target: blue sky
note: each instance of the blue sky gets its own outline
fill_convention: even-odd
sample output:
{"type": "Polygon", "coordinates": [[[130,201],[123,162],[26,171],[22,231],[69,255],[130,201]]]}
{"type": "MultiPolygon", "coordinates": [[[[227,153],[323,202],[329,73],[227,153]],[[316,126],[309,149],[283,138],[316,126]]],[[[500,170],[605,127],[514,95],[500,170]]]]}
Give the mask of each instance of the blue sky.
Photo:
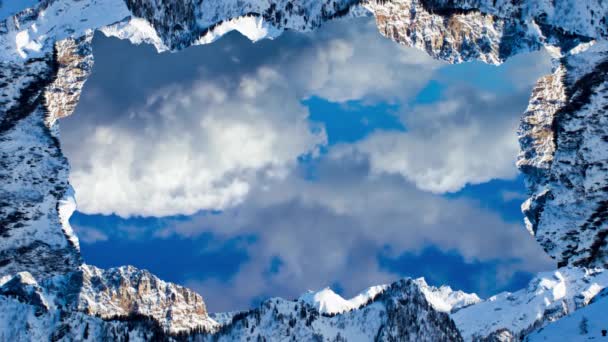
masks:
{"type": "Polygon", "coordinates": [[[453,66],[434,61],[419,51],[398,46],[380,36],[369,19],[335,22],[312,34],[287,33],[273,41],[250,42],[238,34],[229,34],[212,45],[191,48],[177,54],[158,54],[149,46],[132,46],[123,41],[95,36],[95,66],[75,114],[61,122],[63,147],[72,165],[71,178],[80,208],[70,220],[80,238],[84,261],[104,268],[128,264],[150,270],[161,278],[194,288],[203,295],[211,311],[244,309],[269,296],[294,297],[307,290],[331,285],[347,297],[368,286],[392,281],[405,276],[424,276],[432,284],[446,284],[484,296],[523,287],[533,273],[553,266],[524,228],[518,207],[525,198],[524,184],[515,167],[517,123],[535,79],[549,71],[548,57],[539,53],[519,57],[498,68],[475,62],[453,66]]]}

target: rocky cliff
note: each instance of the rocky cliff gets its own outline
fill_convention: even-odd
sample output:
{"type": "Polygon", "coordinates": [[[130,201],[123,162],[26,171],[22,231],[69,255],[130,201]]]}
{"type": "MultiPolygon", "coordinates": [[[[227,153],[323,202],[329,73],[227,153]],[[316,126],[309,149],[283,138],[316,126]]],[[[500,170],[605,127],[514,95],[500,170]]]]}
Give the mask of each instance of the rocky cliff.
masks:
{"type": "MultiPolygon", "coordinates": [[[[28,272],[20,272],[13,276],[5,276],[0,282],[0,294],[20,303],[29,305],[35,313],[35,320],[42,320],[55,313],[79,312],[102,320],[118,321],[136,317],[147,317],[161,332],[174,333],[197,330],[212,331],[217,327],[217,323],[209,318],[205,305],[201,296],[190,290],[161,280],[146,271],[136,269],[130,266],[104,270],[83,264],[74,271],[38,280],[28,272]]],[[[4,326],[1,330],[5,332],[12,328],[4,326]]],[[[54,333],[51,326],[50,334],[54,333]]]]}
{"type": "MultiPolygon", "coordinates": [[[[529,107],[523,115],[519,133],[521,149],[518,164],[526,176],[530,197],[522,206],[527,228],[560,266],[606,267],[607,261],[608,212],[606,98],[608,4],[601,0],[534,1],[530,0],[326,0],[322,1],[200,0],[42,0],[32,7],[0,21],[0,154],[0,276],[3,280],[0,296],[4,322],[17,322],[0,330],[0,338],[9,340],[51,339],[115,339],[121,336],[145,338],[186,338],[185,332],[216,331],[215,338],[252,337],[268,338],[288,333],[308,338],[325,337],[339,339],[353,332],[358,338],[392,340],[404,335],[416,339],[461,339],[448,316],[430,304],[430,297],[421,296],[418,286],[407,280],[392,285],[371,304],[332,317],[318,316],[320,309],[278,300],[233,320],[221,329],[207,315],[202,298],[188,290],[163,282],[146,272],[127,268],[104,271],[82,264],[77,241],[67,221],[75,206],[68,178],[69,166],[59,147],[57,120],[72,113],[92,66],[91,36],[94,30],[137,43],[153,43],[159,51],[176,50],[192,45],[209,43],[231,30],[237,30],[253,40],[277,36],[284,30],[313,30],[328,20],[342,16],[375,15],[380,32],[395,42],[422,49],[434,57],[455,63],[475,59],[496,65],[515,54],[546,48],[554,58],[554,74],[543,77],[533,91],[529,107]],[[279,320],[274,308],[305,308],[307,319],[279,320]],[[320,323],[307,323],[310,312],[316,312],[320,323]],[[266,335],[252,333],[264,323],[266,335]]],[[[519,336],[537,322],[518,330],[501,321],[479,335],[461,329],[465,337],[488,336],[496,338],[519,336]]],[[[485,302],[453,313],[462,315],[485,302]]],[[[188,338],[205,339],[210,335],[196,334],[188,338]]]]}

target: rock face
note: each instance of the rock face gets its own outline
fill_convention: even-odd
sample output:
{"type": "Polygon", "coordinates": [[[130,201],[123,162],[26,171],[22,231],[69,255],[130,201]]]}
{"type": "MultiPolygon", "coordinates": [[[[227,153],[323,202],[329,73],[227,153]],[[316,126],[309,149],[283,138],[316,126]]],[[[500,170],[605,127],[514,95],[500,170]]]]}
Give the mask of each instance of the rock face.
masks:
{"type": "Polygon", "coordinates": [[[554,73],[539,80],[518,132],[521,148],[518,164],[526,176],[530,197],[523,206],[527,228],[560,266],[606,267],[608,260],[608,171],[607,96],[608,46],[608,3],[602,0],[374,0],[272,1],[250,0],[42,0],[33,8],[0,20],[0,257],[0,323],[0,340],[115,340],[123,338],[200,340],[253,338],[268,339],[291,335],[304,339],[455,340],[478,338],[514,339],[587,303],[592,293],[605,285],[603,272],[584,269],[573,271],[560,270],[553,278],[543,276],[525,292],[501,295],[475,305],[479,298],[410,280],[401,281],[373,293],[367,292],[328,312],[319,305],[333,298],[331,294],[306,301],[269,300],[256,310],[234,315],[220,329],[208,316],[202,298],[192,291],[164,282],[146,272],[127,267],[104,271],[82,264],[78,243],[67,220],[76,206],[68,179],[69,166],[59,147],[57,120],[72,113],[92,66],[91,38],[93,29],[136,43],[153,43],[159,51],[180,49],[192,45],[209,43],[231,30],[237,30],[253,40],[278,36],[284,29],[309,31],[336,17],[374,14],[381,33],[399,43],[423,49],[434,57],[454,63],[476,59],[495,65],[516,54],[546,48],[554,55],[554,73]],[[491,321],[488,307],[519,312],[515,321],[491,321]],[[461,335],[446,312],[451,312],[459,327],[461,335]],[[576,289],[560,296],[561,288],[576,289]],[[201,330],[213,330],[215,335],[203,334],[201,330]],[[325,317],[322,312],[340,314],[325,317]]]}
{"type": "Polygon", "coordinates": [[[52,73],[52,60],[41,60],[33,63],[42,69],[40,74],[31,77],[26,88],[17,99],[15,106],[6,111],[1,125],[3,129],[0,133],[0,180],[3,184],[0,193],[0,276],[25,271],[37,276],[50,276],[72,270],[80,265],[81,260],[76,239],[68,225],[63,225],[59,209],[70,202],[70,187],[68,183],[68,164],[60,149],[59,142],[45,123],[46,113],[43,103],[43,86],[49,80],[38,80],[52,73]],[[31,107],[31,111],[23,107],[31,107]]]}
{"type": "MultiPolygon", "coordinates": [[[[143,320],[157,329],[159,333],[175,334],[186,331],[213,331],[219,325],[209,317],[202,296],[183,287],[162,281],[148,272],[130,267],[123,267],[105,270],[83,264],[75,271],[43,279],[39,281],[27,272],[22,272],[12,277],[6,275],[0,283],[0,296],[12,299],[0,303],[1,311],[6,311],[4,306],[15,301],[28,306],[28,311],[33,311],[38,320],[43,321],[49,316],[64,313],[79,313],[107,321],[143,320]]],[[[0,336],[9,337],[11,326],[0,326],[0,336]]],[[[60,325],[48,326],[50,335],[57,332],[52,329],[61,329],[60,325]]]]}
{"type": "Polygon", "coordinates": [[[67,282],[81,281],[82,285],[77,294],[77,301],[74,305],[76,310],[91,315],[107,319],[137,315],[149,317],[158,322],[164,331],[176,332],[200,329],[211,331],[217,324],[209,319],[205,305],[201,296],[193,291],[177,285],[165,282],[146,271],[127,266],[106,270],[102,270],[92,266],[83,265],[80,272],[74,273],[67,282]]]}
{"type": "Polygon", "coordinates": [[[554,74],[541,79],[534,90],[531,101],[520,128],[520,141],[522,148],[518,163],[527,176],[527,184],[533,195],[523,206],[527,227],[547,252],[558,260],[559,266],[571,265],[608,267],[608,176],[608,135],[606,111],[608,107],[607,77],[608,65],[608,46],[605,41],[600,41],[583,53],[564,56],[554,74]]]}

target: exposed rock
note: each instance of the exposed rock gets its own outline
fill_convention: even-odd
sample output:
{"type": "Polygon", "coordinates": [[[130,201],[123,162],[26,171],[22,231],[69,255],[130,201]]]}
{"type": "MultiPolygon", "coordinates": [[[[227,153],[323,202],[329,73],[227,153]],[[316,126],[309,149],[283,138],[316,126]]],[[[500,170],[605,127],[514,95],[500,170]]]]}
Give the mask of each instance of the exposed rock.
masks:
{"type": "Polygon", "coordinates": [[[541,79],[534,90],[530,104],[522,122],[519,133],[522,150],[519,157],[518,164],[527,177],[527,184],[532,196],[522,206],[526,219],[526,225],[546,251],[558,261],[558,266],[573,265],[591,267],[606,267],[608,263],[607,252],[608,214],[608,135],[606,111],[608,107],[608,44],[602,40],[586,51],[564,57],[553,75],[541,79]]]}
{"type": "Polygon", "coordinates": [[[47,122],[47,126],[52,127],[56,120],[71,115],[77,104],[85,82],[88,77],[91,73],[93,64],[93,58],[91,45],[93,34],[88,32],[86,35],[77,39],[68,38],[58,42],[55,45],[55,57],[58,69],[55,77],[53,81],[45,90],[45,106],[48,111],[47,122]]]}
{"type": "Polygon", "coordinates": [[[157,321],[164,330],[174,333],[182,331],[190,331],[199,328],[210,331],[214,329],[217,324],[209,318],[203,299],[200,295],[193,291],[174,284],[165,282],[144,270],[140,270],[129,266],[106,270],[102,270],[92,266],[84,265],[75,276],[82,277],[82,286],[78,294],[76,309],[87,314],[100,317],[105,319],[135,315],[150,317],[157,321]]]}
{"type": "MultiPolygon", "coordinates": [[[[7,297],[32,307],[37,316],[52,315],[56,313],[80,313],[108,321],[120,321],[131,322],[135,320],[145,320],[159,331],[168,335],[196,331],[214,331],[219,325],[209,317],[203,299],[199,294],[180,286],[162,281],[145,270],[139,270],[133,267],[123,267],[103,270],[84,264],[76,271],[38,281],[30,274],[26,272],[19,273],[13,277],[5,277],[0,282],[0,303],[12,303],[8,301],[2,302],[2,298],[7,297]]],[[[0,337],[11,328],[0,326],[0,337]]],[[[50,329],[61,329],[60,325],[55,327],[50,329]]],[[[39,320],[46,320],[44,316],[39,320]]]]}

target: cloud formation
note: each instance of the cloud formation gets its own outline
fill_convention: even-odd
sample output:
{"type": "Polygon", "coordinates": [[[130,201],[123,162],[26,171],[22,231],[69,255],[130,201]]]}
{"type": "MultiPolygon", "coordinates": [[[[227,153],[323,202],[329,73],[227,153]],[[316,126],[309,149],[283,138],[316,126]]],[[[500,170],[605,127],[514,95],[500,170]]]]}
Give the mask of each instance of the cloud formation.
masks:
{"type": "Polygon", "coordinates": [[[526,93],[519,93],[507,96],[499,96],[474,89],[459,88],[449,90],[442,99],[432,104],[416,106],[402,116],[407,132],[376,132],[362,141],[338,147],[334,153],[337,157],[348,153],[354,157],[362,155],[370,160],[373,173],[377,175],[382,173],[397,174],[414,183],[418,188],[435,193],[455,192],[461,189],[467,184],[478,184],[494,179],[508,179],[516,176],[515,160],[518,150],[516,135],[518,116],[513,114],[525,108],[526,93]]]}
{"type": "MultiPolygon", "coordinates": [[[[302,99],[315,95],[334,101],[344,101],[358,99],[391,101],[413,95],[422,88],[439,64],[418,51],[404,48],[381,37],[371,21],[362,21],[360,25],[335,24],[334,28],[298,38],[305,40],[298,47],[291,46],[287,36],[282,44],[277,42],[279,53],[265,46],[259,54],[268,54],[267,58],[246,61],[251,43],[232,36],[233,45],[196,47],[210,59],[189,76],[174,80],[169,77],[157,90],[140,80],[141,74],[130,75],[139,63],[152,63],[146,73],[155,72],[166,60],[163,56],[154,64],[155,55],[138,57],[121,62],[132,87],[123,89],[123,79],[104,80],[104,55],[98,56],[103,67],[92,77],[119,87],[85,89],[81,105],[64,129],[64,141],[72,166],[71,181],[77,191],[79,210],[86,213],[117,214],[124,217],[133,215],[160,216],[194,213],[199,210],[220,210],[238,205],[247,195],[252,184],[274,177],[283,177],[302,155],[313,155],[327,140],[322,126],[313,126],[308,120],[308,109],[300,103],[302,99]],[[217,71],[213,66],[218,59],[229,65],[217,71]],[[123,99],[124,93],[133,91],[135,99],[123,99]],[[234,51],[234,45],[245,51],[234,51]]],[[[194,66],[201,63],[191,55],[188,62],[194,66]]],[[[159,78],[168,78],[161,70],[159,78]]]]}
{"type": "Polygon", "coordinates": [[[402,273],[379,267],[378,258],[398,258],[404,250],[419,256],[430,245],[445,253],[454,252],[463,257],[464,262],[497,264],[497,272],[503,273],[498,282],[485,289],[491,291],[506,285],[514,273],[523,271],[536,272],[550,267],[550,260],[520,224],[505,222],[499,215],[480,208],[475,202],[464,199],[449,199],[420,191],[400,177],[369,177],[369,163],[350,159],[328,160],[318,166],[318,181],[306,181],[294,174],[278,182],[267,189],[252,189],[252,195],[239,206],[221,213],[197,215],[186,221],[173,222],[155,234],[161,237],[181,236],[189,239],[210,232],[223,239],[246,235],[255,235],[257,240],[246,248],[250,258],[228,282],[207,278],[202,280],[193,278],[186,284],[205,294],[221,293],[218,287],[229,290],[232,296],[206,299],[214,310],[241,308],[253,298],[272,296],[293,297],[308,289],[316,289],[338,282],[348,296],[368,286],[393,280],[409,271],[403,268],[402,273]],[[269,272],[274,260],[280,260],[279,266],[269,272]]]}
{"type": "MultiPolygon", "coordinates": [[[[407,49],[381,37],[371,21],[360,21],[361,25],[337,22],[309,35],[289,33],[272,42],[250,43],[232,34],[209,46],[196,47],[177,55],[156,55],[152,49],[136,48],[108,39],[95,43],[111,45],[97,54],[96,69],[76,113],[62,124],[62,141],[72,165],[71,180],[76,189],[80,212],[92,213],[159,216],[195,214],[189,218],[166,219],[163,227],[147,231],[139,227],[121,227],[124,239],[170,238],[190,238],[212,233],[216,239],[227,241],[250,235],[256,240],[243,246],[248,258],[229,279],[192,275],[186,284],[202,292],[213,311],[244,308],[254,298],[273,296],[293,297],[305,290],[340,283],[348,296],[369,285],[392,281],[403,273],[380,266],[378,258],[399,260],[405,251],[416,257],[432,246],[442,253],[456,253],[469,263],[496,263],[499,285],[506,284],[515,272],[543,270],[551,263],[520,223],[505,222],[500,216],[464,198],[450,199],[438,194],[457,190],[468,184],[515,176],[514,159],[517,151],[515,129],[532,83],[532,70],[523,79],[499,77],[500,84],[484,85],[484,90],[469,85],[480,78],[442,73],[446,68],[415,50],[407,49]],[[308,109],[300,101],[314,95],[332,102],[395,103],[405,131],[375,131],[355,143],[328,146],[324,127],[310,124],[308,109]],[[415,99],[433,78],[442,86],[437,98],[429,103],[415,99]],[[122,48],[129,57],[114,56],[122,48]],[[121,72],[108,72],[119,64],[121,72]],[[311,168],[315,177],[307,177],[311,168]]],[[[540,74],[544,67],[542,55],[535,55],[521,62],[540,74]]],[[[109,231],[103,237],[83,227],[88,240],[112,238],[109,231]]]]}
{"type": "Polygon", "coordinates": [[[283,176],[301,154],[312,154],[326,141],[323,130],[312,131],[306,119],[307,111],[285,87],[286,81],[273,68],[259,68],[254,74],[242,76],[233,83],[202,79],[187,86],[171,85],[150,95],[145,106],[138,108],[110,125],[96,125],[79,143],[81,158],[73,158],[71,179],[76,188],[82,190],[78,196],[79,210],[106,214],[160,216],[176,214],[191,214],[201,209],[222,209],[238,204],[249,191],[250,183],[256,178],[263,179],[283,176]]]}

